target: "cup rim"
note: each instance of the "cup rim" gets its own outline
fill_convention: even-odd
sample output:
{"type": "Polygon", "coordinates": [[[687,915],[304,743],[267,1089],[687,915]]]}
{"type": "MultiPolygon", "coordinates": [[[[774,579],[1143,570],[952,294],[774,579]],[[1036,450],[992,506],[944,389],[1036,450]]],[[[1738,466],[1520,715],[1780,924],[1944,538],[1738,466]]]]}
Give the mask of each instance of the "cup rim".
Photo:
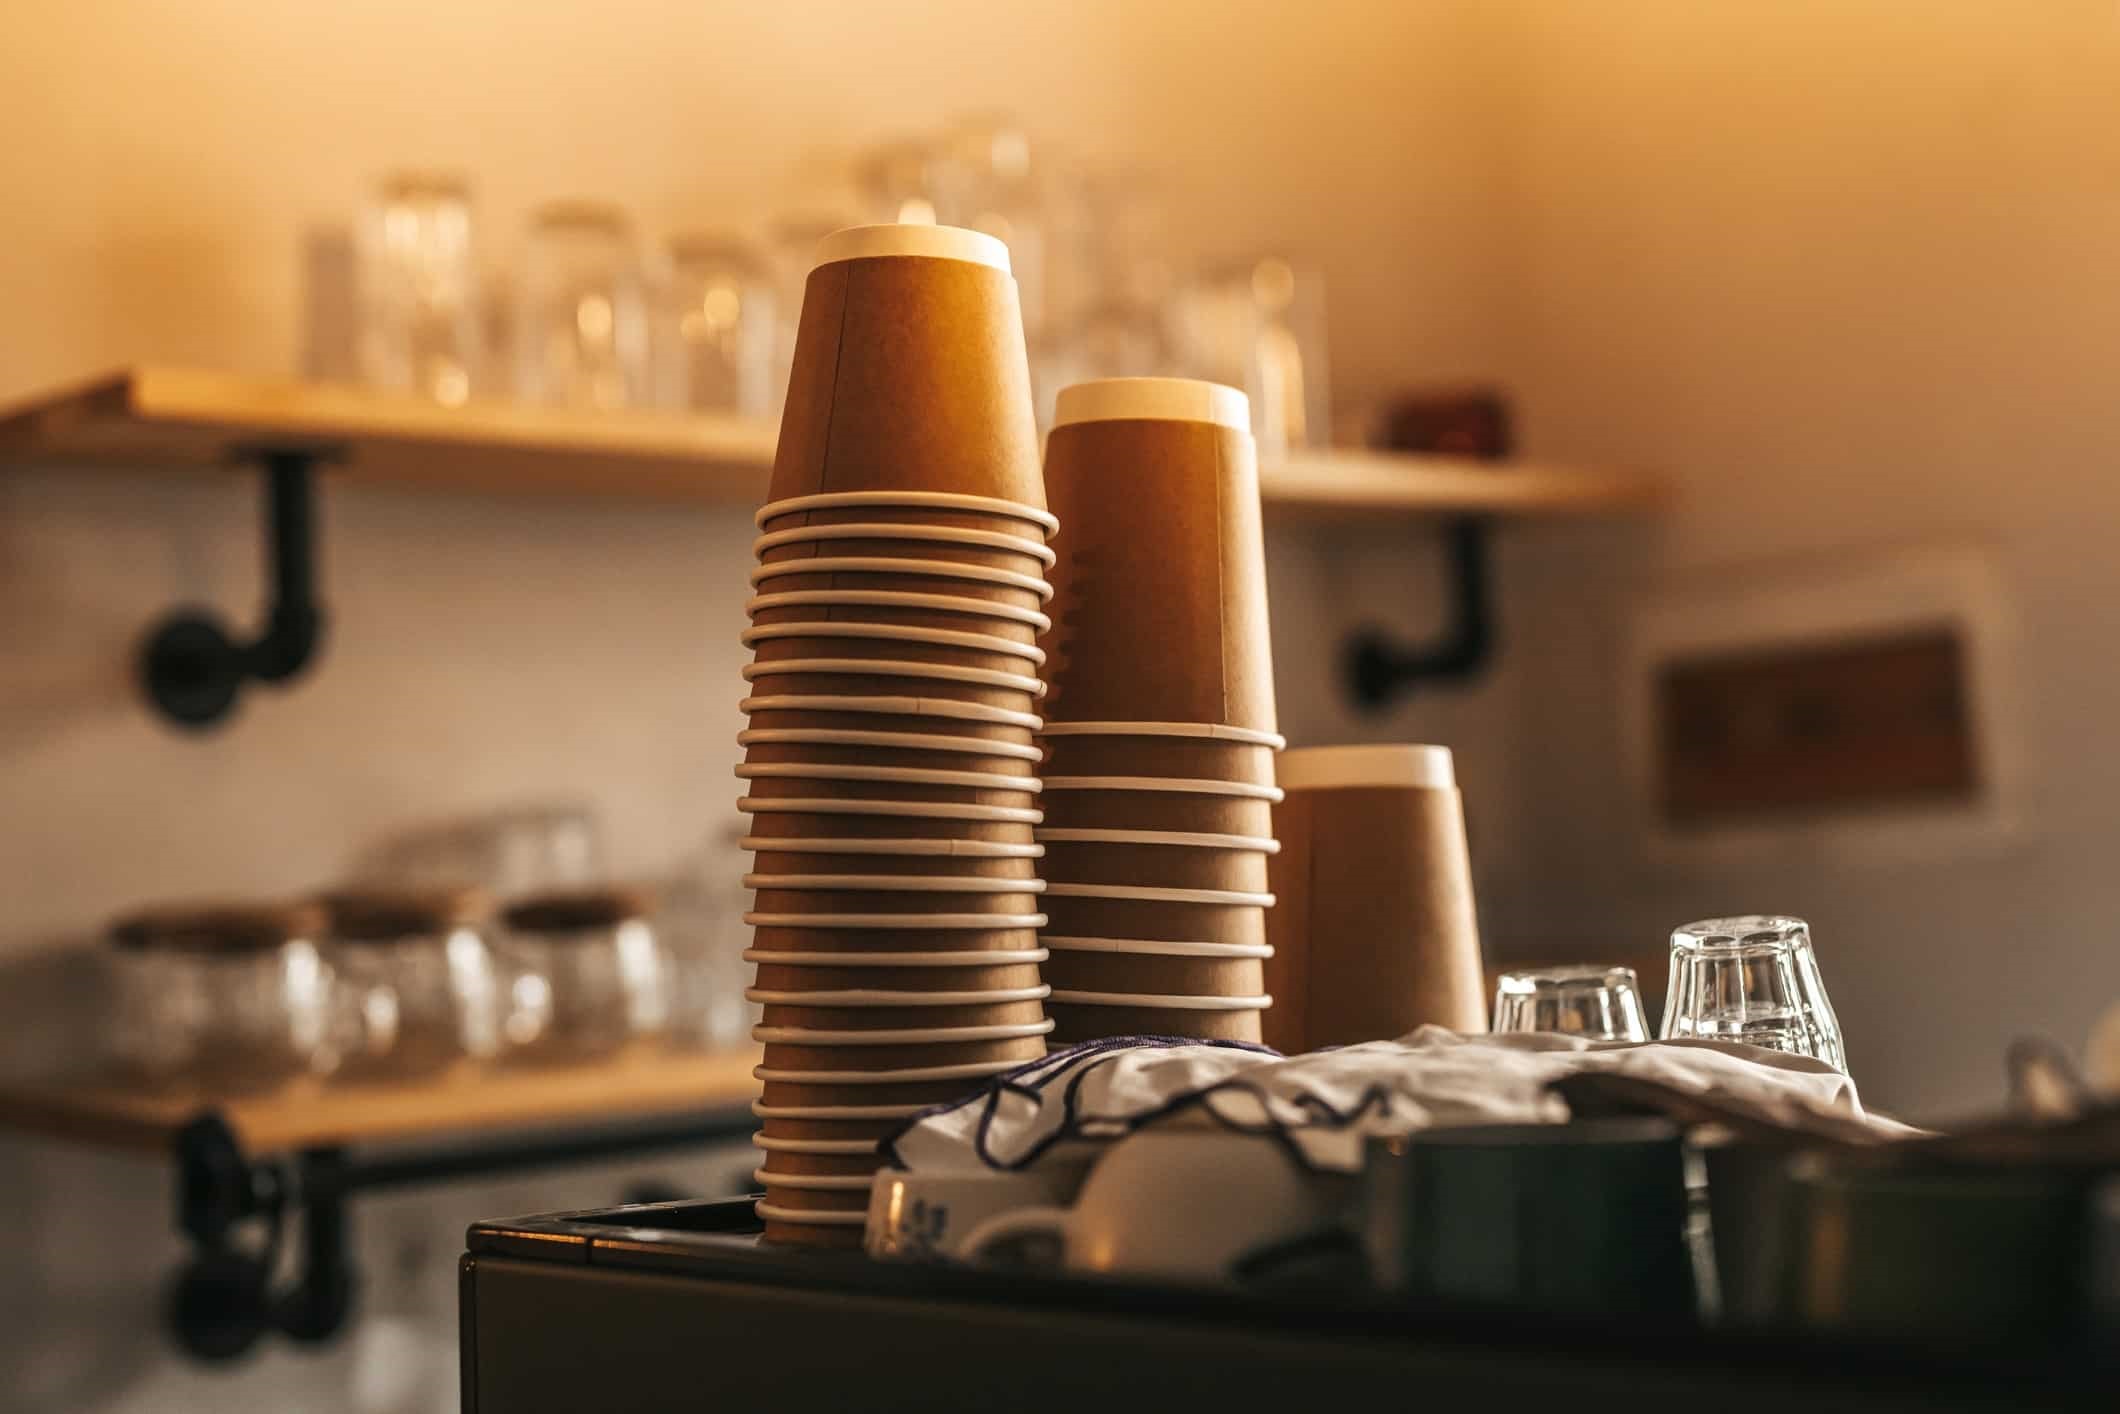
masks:
{"type": "Polygon", "coordinates": [[[783,875],[748,872],[742,876],[742,887],[754,890],[827,893],[846,892],[979,894],[999,895],[1047,893],[1046,880],[1000,878],[972,875],[858,875],[803,874],[783,875]]]}
{"type": "Polygon", "coordinates": [[[1067,882],[1051,882],[1045,891],[1051,896],[1222,906],[1271,908],[1276,898],[1271,892],[1067,882]]]}
{"type": "Polygon", "coordinates": [[[868,640],[926,644],[1024,659],[1041,667],[1048,656],[1038,646],[994,635],[954,630],[920,628],[916,626],[821,620],[748,626],[738,636],[744,647],[753,647],[762,642],[792,638],[868,640]]]}
{"type": "Polygon", "coordinates": [[[826,968],[950,968],[966,966],[1007,966],[1022,963],[1040,963],[1050,958],[1050,948],[1040,947],[1020,950],[990,950],[957,952],[845,953],[748,948],[740,954],[741,960],[756,964],[826,968]]]}
{"type": "Polygon", "coordinates": [[[880,1070],[816,1071],[770,1067],[761,1063],[753,1068],[751,1077],[765,1083],[853,1085],[922,1083],[986,1077],[1017,1069],[1030,1062],[1019,1060],[967,1062],[880,1070]]]}
{"type": "Polygon", "coordinates": [[[1053,428],[1098,421],[1137,420],[1204,422],[1250,433],[1252,426],[1248,396],[1235,388],[1205,380],[1170,377],[1119,377],[1083,381],[1061,388],[1056,396],[1053,428]]]}
{"type": "Polygon", "coordinates": [[[801,1154],[858,1156],[878,1153],[878,1140],[814,1140],[769,1136],[760,1131],[752,1134],[750,1139],[753,1146],[767,1152],[784,1152],[801,1154]]]}
{"type": "Polygon", "coordinates": [[[843,228],[824,237],[816,248],[811,269],[855,259],[906,257],[944,259],[987,266],[1008,275],[1012,273],[1007,245],[996,237],[976,230],[930,223],[874,223],[843,228]]]}
{"type": "Polygon", "coordinates": [[[1527,996],[1535,995],[1541,987],[1571,988],[1593,983],[1601,990],[1624,988],[1639,994],[1639,980],[1634,968],[1621,965],[1587,964],[1568,964],[1551,967],[1533,967],[1508,969],[1496,975],[1496,995],[1527,996]]]}
{"type": "Polygon", "coordinates": [[[806,1210],[788,1208],[760,1199],[753,1203],[754,1214],[765,1221],[814,1226],[858,1226],[866,1224],[866,1211],[806,1210]]]}
{"type": "Polygon", "coordinates": [[[1047,788],[1059,791],[1109,791],[1194,794],[1264,800],[1273,803],[1280,803],[1285,795],[1279,786],[1210,779],[1144,776],[1046,776],[1041,778],[1047,788]]]}
{"type": "Polygon", "coordinates": [[[1030,987],[984,991],[904,992],[875,989],[842,989],[813,992],[788,991],[777,989],[745,988],[745,1000],[764,1004],[827,1007],[889,1009],[896,1008],[970,1006],[1044,1000],[1053,991],[1048,983],[1030,987]]]}
{"type": "Polygon", "coordinates": [[[749,852],[777,854],[869,855],[896,857],[984,859],[1036,859],[1046,854],[1043,844],[933,839],[830,837],[818,839],[784,839],[747,835],[738,840],[738,848],[749,852]]]}
{"type": "Polygon", "coordinates": [[[1271,944],[1237,944],[1199,941],[1122,939],[1041,934],[1041,942],[1049,951],[1098,952],[1147,955],[1236,959],[1265,959],[1275,955],[1271,944]]]}
{"type": "Polygon", "coordinates": [[[1423,744],[1367,744],[1363,745],[1303,747],[1285,752],[1276,762],[1276,780],[1286,789],[1324,789],[1372,787],[1445,789],[1455,787],[1454,756],[1449,747],[1423,744]]]}
{"type": "Polygon", "coordinates": [[[763,532],[770,520],[814,510],[873,506],[894,509],[936,509],[991,514],[1030,521],[1043,527],[1048,536],[1059,531],[1059,519],[1047,509],[1000,497],[988,497],[965,493],[924,490],[859,490],[855,491],[817,492],[766,503],[754,515],[754,526],[763,532]]]}
{"type": "Polygon", "coordinates": [[[888,1120],[908,1118],[934,1106],[930,1103],[914,1102],[874,1106],[832,1105],[822,1106],[772,1106],[757,1098],[749,1106],[754,1116],[764,1119],[839,1120],[852,1121],[888,1120]]]}
{"type": "Polygon", "coordinates": [[[755,589],[763,580],[799,574],[826,574],[875,573],[955,579],[996,584],[1027,590],[1038,595],[1042,601],[1051,601],[1056,591],[1048,580],[1011,570],[956,561],[878,556],[850,556],[781,561],[760,564],[750,572],[749,582],[755,589]]]}
{"type": "Polygon", "coordinates": [[[880,1046],[953,1044],[1026,1039],[1048,1034],[1055,1025],[1049,1017],[1037,1022],[1003,1023],[961,1027],[926,1027],[871,1031],[754,1025],[751,1038],[763,1044],[859,1048],[880,1046]]]}
{"type": "Polygon", "coordinates": [[[1232,997],[1143,993],[1112,993],[1056,989],[1050,999],[1054,1003],[1082,1006],[1122,1007],[1192,1011],[1222,1011],[1265,1010],[1271,1007],[1273,999],[1269,994],[1232,997]]]}
{"type": "Polygon", "coordinates": [[[1028,761],[1042,761],[1042,753],[1034,746],[975,737],[966,737],[937,733],[907,733],[829,728],[747,728],[739,732],[736,743],[740,746],[781,744],[860,747],[959,754],[1028,761]]]}
{"type": "Polygon", "coordinates": [[[990,618],[1029,626],[1042,633],[1052,629],[1052,619],[1041,611],[969,597],[891,590],[830,589],[788,591],[753,595],[744,605],[747,616],[779,608],[814,606],[838,606],[921,610],[990,618]]]}
{"type": "MultiPolygon", "coordinates": [[[[874,1175],[849,1175],[787,1174],[769,1171],[762,1166],[752,1171],[752,1180],[764,1186],[776,1186],[789,1189],[817,1191],[867,1191],[874,1175]]],[[[865,1220],[865,1212],[853,1215],[865,1220]]]]}
{"type": "Polygon", "coordinates": [[[771,913],[747,911],[740,916],[744,924],[755,927],[780,927],[829,931],[964,931],[1013,932],[1043,928],[1049,920],[1044,913],[1018,914],[939,913],[933,914],[848,913],[840,914],[771,913]]]}
{"type": "Polygon", "coordinates": [[[1226,724],[1162,722],[1053,721],[1039,729],[1038,735],[1049,737],[1081,736],[1162,737],[1204,739],[1268,747],[1278,752],[1287,748],[1286,738],[1277,732],[1226,724]]]}
{"type": "Polygon", "coordinates": [[[786,545],[840,540],[895,541],[950,544],[1003,551],[1036,559],[1050,570],[1057,562],[1057,553],[1042,542],[994,531],[896,522],[856,522],[799,527],[763,534],[754,541],[752,551],[754,558],[786,545]]]}
{"type": "Polygon", "coordinates": [[[837,765],[797,762],[775,763],[747,763],[740,763],[734,772],[738,779],[812,780],[843,783],[868,782],[957,787],[1037,795],[1044,788],[1039,776],[1015,776],[978,772],[889,766],[837,765]]]}
{"type": "Polygon", "coordinates": [[[1157,831],[1064,827],[1040,828],[1033,831],[1039,843],[1071,843],[1208,848],[1250,853],[1277,854],[1281,849],[1281,843],[1273,837],[1181,831],[1157,831]]]}
{"type": "Polygon", "coordinates": [[[1048,691],[1047,685],[1035,676],[950,664],[923,663],[914,659],[823,658],[755,660],[741,669],[745,682],[755,681],[758,677],[793,675],[895,677],[949,681],[975,686],[1022,692],[1033,697],[1043,697],[1048,691]]]}
{"type": "Polygon", "coordinates": [[[987,823],[1037,825],[1045,816],[1035,808],[940,802],[820,799],[739,797],[735,807],[739,813],[757,815],[789,814],[871,816],[890,818],[909,818],[987,823]]]}
{"type": "Polygon", "coordinates": [[[1035,729],[1044,720],[1035,714],[944,698],[925,698],[906,696],[878,697],[844,694],[784,694],[746,697],[739,702],[739,710],[747,716],[774,711],[808,711],[862,715],[932,717],[1035,729]]]}

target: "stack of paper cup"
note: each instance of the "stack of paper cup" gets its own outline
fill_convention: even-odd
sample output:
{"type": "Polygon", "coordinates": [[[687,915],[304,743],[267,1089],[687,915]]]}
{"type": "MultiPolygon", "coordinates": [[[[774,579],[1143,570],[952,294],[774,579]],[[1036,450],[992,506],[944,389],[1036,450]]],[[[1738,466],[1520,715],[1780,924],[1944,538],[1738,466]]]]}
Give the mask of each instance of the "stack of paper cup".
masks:
{"type": "Polygon", "coordinates": [[[758,1178],[768,1241],[858,1246],[878,1140],[908,1115],[1044,1053],[1040,855],[1039,707],[1055,517],[1045,509],[1016,291],[1000,242],[954,228],[890,226],[846,230],[826,240],[808,280],[784,422],[752,580],[741,810],[751,815],[754,986],[748,996],[763,1007],[758,1178]]]}
{"type": "Polygon", "coordinates": [[[1047,450],[1046,479],[1060,521],[1055,627],[1040,640],[1049,649],[1044,826],[1048,963],[1055,1043],[1128,1033],[1259,1040],[1265,1007],[1266,918],[1277,749],[1256,462],[1245,396],[1220,385],[1180,379],[1112,379],[1062,389],[1047,450]]]}

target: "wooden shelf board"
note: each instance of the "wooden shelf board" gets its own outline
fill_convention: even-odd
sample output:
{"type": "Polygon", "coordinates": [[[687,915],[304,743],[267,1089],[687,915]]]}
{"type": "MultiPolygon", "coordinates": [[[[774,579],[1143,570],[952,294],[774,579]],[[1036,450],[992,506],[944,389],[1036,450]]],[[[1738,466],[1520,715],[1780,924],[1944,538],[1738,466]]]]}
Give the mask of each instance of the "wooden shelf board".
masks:
{"type": "Polygon", "coordinates": [[[617,1122],[703,1109],[744,1107],[757,1097],[756,1050],[688,1055],[645,1049],[598,1062],[551,1067],[461,1067],[430,1080],[398,1083],[326,1083],[301,1079],[267,1094],[235,1097],[148,1090],[117,1084],[80,1083],[0,1088],[0,1128],[110,1148],[168,1154],[181,1127],[208,1110],[219,1112],[253,1156],[319,1146],[391,1143],[488,1131],[617,1122]]]}
{"type": "MultiPolygon", "coordinates": [[[[319,447],[335,453],[337,474],[356,481],[497,494],[550,494],[756,506],[763,498],[778,434],[771,421],[642,411],[600,413],[493,403],[449,409],[415,398],[341,385],[289,382],[145,365],[62,388],[0,411],[0,463],[96,465],[141,471],[227,467],[247,448],[319,447]]],[[[1335,449],[1306,451],[1262,469],[1262,500],[1277,518],[1325,519],[1375,516],[1594,514],[1646,509],[1667,498],[1666,483],[1649,473],[1335,449]]]]}

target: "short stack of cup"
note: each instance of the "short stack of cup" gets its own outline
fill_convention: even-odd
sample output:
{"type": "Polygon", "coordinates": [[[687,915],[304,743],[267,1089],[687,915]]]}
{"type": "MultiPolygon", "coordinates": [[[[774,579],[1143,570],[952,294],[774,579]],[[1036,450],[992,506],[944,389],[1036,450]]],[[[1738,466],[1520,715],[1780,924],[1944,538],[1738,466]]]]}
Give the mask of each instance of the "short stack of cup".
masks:
{"type": "Polygon", "coordinates": [[[743,811],[750,815],[754,1001],[762,1006],[760,1211],[769,1241],[857,1247],[879,1140],[908,1115],[1043,1054],[1047,1032],[1038,868],[1040,680],[1055,519],[1044,507],[1015,287],[999,241],[946,227],[874,227],[842,232],[825,242],[806,289],[793,373],[749,605],[743,811]]]}
{"type": "Polygon", "coordinates": [[[1048,963],[1055,1043],[1141,1033],[1259,1041],[1265,993],[1267,858],[1273,851],[1276,734],[1256,462],[1244,394],[1218,385],[1180,379],[1112,379],[1071,386],[1060,393],[1045,463],[1048,489],[1060,521],[1055,630],[1049,634],[1044,826],[1048,963]]]}

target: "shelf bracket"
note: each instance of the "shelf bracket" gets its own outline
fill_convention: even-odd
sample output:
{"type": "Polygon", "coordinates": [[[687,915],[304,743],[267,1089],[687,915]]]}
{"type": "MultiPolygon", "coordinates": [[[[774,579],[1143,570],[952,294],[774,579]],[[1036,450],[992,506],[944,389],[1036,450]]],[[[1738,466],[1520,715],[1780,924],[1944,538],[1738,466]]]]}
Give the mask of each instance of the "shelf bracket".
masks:
{"type": "Polygon", "coordinates": [[[239,642],[211,609],[180,609],[162,620],[147,636],[140,651],[139,676],[148,699],[169,721],[194,730],[210,729],[229,717],[247,681],[285,682],[299,675],[314,659],[324,634],[326,615],[317,595],[317,559],[313,504],[317,467],[330,454],[320,449],[277,449],[250,453],[264,473],[266,547],[270,571],[270,597],[261,634],[239,642]]]}
{"type": "Polygon", "coordinates": [[[1477,676],[1492,658],[1496,641],[1490,568],[1490,523],[1480,517],[1468,517],[1452,522],[1445,532],[1446,574],[1450,597],[1446,626],[1436,639],[1421,645],[1403,645],[1373,626],[1356,632],[1347,643],[1343,657],[1346,684],[1356,703],[1370,710],[1380,709],[1414,684],[1465,682],[1477,676]]]}

